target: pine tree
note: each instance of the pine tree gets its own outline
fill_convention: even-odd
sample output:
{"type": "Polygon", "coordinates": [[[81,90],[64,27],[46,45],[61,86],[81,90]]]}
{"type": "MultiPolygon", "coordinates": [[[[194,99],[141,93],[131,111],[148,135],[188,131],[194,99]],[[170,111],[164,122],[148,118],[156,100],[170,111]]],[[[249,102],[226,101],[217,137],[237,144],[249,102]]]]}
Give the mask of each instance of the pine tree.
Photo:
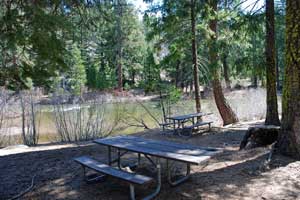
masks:
{"type": "Polygon", "coordinates": [[[287,0],[286,15],[286,58],[285,56],[286,62],[285,74],[282,105],[282,121],[281,130],[278,143],[279,151],[284,154],[300,158],[300,53],[299,49],[300,33],[300,26],[298,25],[300,20],[300,2],[293,0],[287,0]]]}
{"type": "Polygon", "coordinates": [[[213,87],[214,98],[218,109],[221,116],[223,120],[223,125],[226,125],[234,123],[238,121],[238,119],[236,115],[228,103],[223,93],[223,92],[220,80],[220,75],[218,63],[218,51],[216,43],[217,41],[217,19],[215,14],[217,11],[217,5],[218,1],[216,0],[211,0],[209,1],[209,5],[211,12],[211,19],[209,23],[210,30],[212,31],[210,40],[209,51],[210,68],[212,72],[213,79],[212,83],[213,87]]]}
{"type": "Polygon", "coordinates": [[[190,4],[191,8],[191,25],[192,41],[191,39],[192,47],[192,51],[193,69],[194,83],[195,95],[196,111],[199,112],[201,111],[200,92],[199,79],[198,65],[197,54],[196,31],[196,14],[195,9],[196,5],[195,4],[195,0],[191,0],[190,4]]]}
{"type": "Polygon", "coordinates": [[[275,43],[275,34],[274,11],[274,0],[266,0],[266,55],[266,64],[267,96],[267,110],[265,122],[266,125],[280,125],[280,122],[278,114],[277,94],[276,89],[276,66],[275,43]]]}
{"type": "Polygon", "coordinates": [[[86,82],[86,75],[85,66],[83,65],[83,61],[81,57],[81,53],[76,43],[72,45],[71,52],[71,60],[68,62],[70,69],[67,73],[67,78],[71,93],[75,95],[81,95],[86,82]]]}

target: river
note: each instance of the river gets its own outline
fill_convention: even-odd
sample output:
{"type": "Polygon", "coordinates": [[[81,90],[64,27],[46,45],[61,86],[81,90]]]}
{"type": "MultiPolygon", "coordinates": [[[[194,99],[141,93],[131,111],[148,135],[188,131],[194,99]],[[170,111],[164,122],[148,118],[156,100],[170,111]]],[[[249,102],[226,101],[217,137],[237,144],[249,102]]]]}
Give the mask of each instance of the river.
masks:
{"type": "MultiPolygon", "coordinates": [[[[153,118],[153,117],[160,122],[162,121],[162,110],[159,101],[146,101],[141,104],[136,102],[105,103],[101,103],[101,105],[81,104],[64,105],[59,109],[63,110],[64,116],[68,116],[70,120],[76,119],[82,121],[82,125],[91,113],[97,111],[103,122],[101,125],[108,129],[113,128],[112,134],[128,134],[138,132],[144,130],[143,123],[149,128],[158,128],[158,124],[153,118]],[[87,113],[78,118],[78,116],[83,112],[87,113]]],[[[254,90],[252,91],[237,91],[227,94],[227,98],[233,109],[237,114],[240,120],[244,121],[249,120],[262,119],[265,115],[265,94],[264,90],[254,90]]],[[[39,143],[52,142],[60,141],[60,139],[55,121],[58,118],[54,111],[55,107],[50,105],[43,105],[39,107],[40,112],[36,115],[39,137],[39,143]]],[[[21,116],[7,120],[5,124],[0,131],[0,140],[4,146],[18,143],[22,143],[20,135],[22,131],[21,122],[21,116]]],[[[187,114],[195,112],[194,100],[182,100],[174,104],[171,105],[171,115],[187,114]]],[[[221,120],[215,105],[213,98],[201,99],[202,112],[212,112],[214,115],[210,115],[208,120],[213,120],[215,125],[221,125],[221,120]]],[[[75,128],[71,129],[76,132],[77,130],[77,124],[75,128]]],[[[101,129],[101,131],[106,132],[105,128],[101,129]]]]}

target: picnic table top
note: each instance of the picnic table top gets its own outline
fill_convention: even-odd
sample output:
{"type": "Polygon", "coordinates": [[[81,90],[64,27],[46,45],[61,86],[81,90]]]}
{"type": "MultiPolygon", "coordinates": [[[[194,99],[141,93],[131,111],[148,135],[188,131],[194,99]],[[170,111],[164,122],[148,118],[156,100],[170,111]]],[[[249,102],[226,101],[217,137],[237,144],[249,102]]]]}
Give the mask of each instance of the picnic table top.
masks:
{"type": "Polygon", "coordinates": [[[221,150],[216,148],[205,147],[201,147],[192,145],[176,143],[174,142],[164,141],[149,139],[141,137],[129,136],[117,136],[115,137],[111,137],[100,139],[93,140],[94,142],[99,144],[117,148],[130,151],[167,159],[174,160],[187,163],[199,165],[201,162],[205,161],[217,153],[221,152],[221,150]]]}
{"type": "Polygon", "coordinates": [[[192,118],[197,117],[199,117],[212,114],[213,113],[208,113],[198,112],[200,113],[195,113],[182,115],[174,116],[167,117],[168,119],[177,120],[183,120],[192,118]]]}

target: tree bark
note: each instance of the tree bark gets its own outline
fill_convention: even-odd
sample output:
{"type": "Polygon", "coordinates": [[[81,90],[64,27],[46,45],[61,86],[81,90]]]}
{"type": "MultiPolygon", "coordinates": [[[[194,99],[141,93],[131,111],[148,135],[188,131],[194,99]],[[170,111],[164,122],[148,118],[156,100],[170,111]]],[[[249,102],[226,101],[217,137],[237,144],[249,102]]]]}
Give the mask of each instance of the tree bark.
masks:
{"type": "Polygon", "coordinates": [[[266,78],[267,100],[267,110],[265,122],[266,125],[280,125],[280,122],[278,114],[277,94],[276,85],[276,68],[275,35],[274,12],[274,0],[266,0],[266,78]]]}
{"type": "Polygon", "coordinates": [[[209,54],[210,68],[212,72],[213,80],[212,82],[213,86],[213,91],[216,104],[223,121],[223,125],[226,125],[238,122],[238,119],[236,115],[228,103],[223,93],[222,87],[221,85],[218,64],[218,56],[216,43],[217,41],[217,19],[213,16],[216,16],[213,14],[217,12],[217,0],[209,0],[209,5],[212,11],[211,13],[212,17],[209,23],[209,26],[211,30],[214,34],[211,35],[209,49],[209,54]]]}
{"type": "Polygon", "coordinates": [[[225,53],[222,58],[223,67],[224,73],[224,78],[226,86],[227,89],[231,89],[231,83],[229,77],[229,70],[227,60],[227,56],[225,53]]]}
{"type": "Polygon", "coordinates": [[[252,77],[252,86],[253,88],[257,88],[258,86],[258,80],[257,75],[254,74],[252,77]]]}
{"type": "Polygon", "coordinates": [[[295,157],[300,159],[300,50],[300,28],[299,24],[300,18],[300,2],[293,0],[287,0],[286,15],[286,48],[285,61],[286,59],[285,75],[283,92],[282,109],[283,110],[282,117],[282,124],[277,147],[281,153],[295,157]]]}
{"type": "Polygon", "coordinates": [[[181,72],[180,68],[180,64],[181,64],[180,60],[177,60],[176,68],[175,77],[175,85],[177,89],[179,87],[180,79],[180,70],[181,72]]]}
{"type": "Polygon", "coordinates": [[[118,89],[121,93],[123,90],[123,80],[122,63],[122,58],[123,50],[122,48],[123,44],[122,22],[122,17],[123,13],[122,8],[122,2],[119,1],[121,0],[118,0],[117,3],[117,42],[118,40],[117,49],[117,61],[116,59],[117,64],[117,68],[118,84],[118,89]]]}
{"type": "Polygon", "coordinates": [[[191,0],[191,22],[192,40],[192,53],[193,67],[194,83],[195,95],[196,111],[199,112],[201,111],[200,92],[199,81],[198,69],[197,58],[197,53],[196,34],[196,22],[195,17],[196,19],[195,6],[195,0],[191,0]]]}
{"type": "Polygon", "coordinates": [[[257,49],[256,44],[255,36],[256,35],[252,34],[251,41],[253,46],[252,49],[252,75],[251,79],[252,85],[250,85],[254,88],[257,88],[258,86],[258,76],[256,70],[257,72],[256,61],[256,55],[255,57],[256,47],[257,49]]]}
{"type": "Polygon", "coordinates": [[[213,92],[216,104],[219,112],[221,116],[223,121],[223,125],[226,125],[238,122],[238,118],[228,103],[223,93],[221,84],[219,80],[219,76],[218,72],[215,72],[213,82],[213,92]]]}
{"type": "Polygon", "coordinates": [[[278,48],[276,48],[276,85],[277,91],[281,91],[280,78],[280,73],[279,64],[278,60],[279,62],[278,52],[278,48]]]}
{"type": "Polygon", "coordinates": [[[136,85],[135,84],[135,81],[136,73],[134,69],[132,72],[132,86],[136,85]]]}

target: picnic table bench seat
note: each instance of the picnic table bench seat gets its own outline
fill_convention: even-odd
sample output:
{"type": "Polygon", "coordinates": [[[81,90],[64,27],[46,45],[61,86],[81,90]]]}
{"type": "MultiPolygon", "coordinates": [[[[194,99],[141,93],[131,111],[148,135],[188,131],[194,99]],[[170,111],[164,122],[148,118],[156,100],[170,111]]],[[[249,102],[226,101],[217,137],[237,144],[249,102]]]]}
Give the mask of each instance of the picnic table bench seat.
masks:
{"type": "Polygon", "coordinates": [[[84,156],[76,158],[74,160],[84,166],[101,173],[120,179],[125,180],[123,181],[129,182],[133,184],[136,184],[141,185],[149,183],[153,181],[153,178],[148,177],[146,176],[133,173],[131,173],[121,170],[115,168],[106,164],[102,163],[87,156],[84,156]]]}
{"type": "Polygon", "coordinates": [[[190,137],[192,134],[193,129],[196,128],[200,127],[201,126],[207,125],[209,126],[209,130],[211,130],[211,123],[212,125],[213,121],[205,121],[207,122],[203,121],[205,122],[201,121],[203,122],[198,122],[194,124],[187,126],[184,127],[182,133],[179,134],[182,136],[186,136],[190,137]],[[186,134],[185,132],[187,132],[187,136],[186,134]]]}
{"type": "Polygon", "coordinates": [[[210,125],[214,122],[212,121],[208,121],[206,122],[198,122],[189,126],[186,126],[183,128],[187,129],[191,129],[202,126],[207,125],[212,126],[210,125]]]}
{"type": "Polygon", "coordinates": [[[145,185],[150,183],[154,181],[154,179],[150,177],[143,175],[132,173],[115,168],[106,164],[100,162],[87,156],[81,156],[73,159],[78,163],[81,164],[84,169],[84,177],[85,175],[85,167],[86,167],[102,174],[104,174],[121,180],[129,183],[130,189],[130,195],[132,200],[136,199],[135,198],[134,185],[145,185]]]}
{"type": "Polygon", "coordinates": [[[195,123],[197,117],[197,121],[198,121],[198,118],[201,117],[211,115],[214,113],[207,113],[199,112],[197,113],[188,114],[175,116],[166,117],[164,123],[162,123],[158,124],[162,127],[163,131],[165,131],[165,128],[168,127],[173,127],[173,133],[175,134],[179,134],[180,136],[184,136],[184,134],[187,133],[191,136],[192,130],[195,128],[205,125],[209,125],[209,131],[211,128],[211,123],[213,123],[212,121],[204,122],[198,122],[195,123]],[[189,122],[194,123],[191,125],[187,125],[185,124],[189,122]],[[180,133],[183,132],[185,132],[184,133],[180,133]]]}
{"type": "Polygon", "coordinates": [[[94,140],[94,142],[107,147],[107,152],[108,164],[104,164],[87,156],[78,157],[74,159],[77,162],[82,165],[85,174],[85,168],[88,168],[100,173],[102,177],[107,176],[111,176],[128,183],[130,187],[130,197],[134,200],[135,196],[134,186],[139,185],[145,185],[144,189],[149,187],[148,183],[154,181],[156,185],[155,190],[142,199],[144,200],[148,200],[152,199],[158,195],[160,191],[162,183],[161,171],[161,159],[166,159],[166,170],[168,183],[172,186],[176,186],[186,181],[191,176],[191,165],[199,165],[209,159],[214,155],[222,151],[221,149],[206,147],[202,147],[185,144],[170,142],[172,141],[163,141],[150,139],[141,137],[129,136],[115,136],[113,137],[103,138],[94,140]],[[130,172],[132,171],[122,170],[123,166],[121,162],[121,157],[127,153],[137,153],[137,163],[139,166],[141,157],[144,156],[154,168],[157,177],[150,177],[130,172]],[[172,176],[172,168],[173,164],[169,164],[170,161],[176,161],[186,165],[184,176],[172,176]],[[112,159],[112,148],[116,149],[117,157],[116,159],[112,159]],[[111,166],[112,164],[117,162],[118,169],[111,166]]]}
{"type": "Polygon", "coordinates": [[[174,124],[173,122],[166,122],[164,123],[160,123],[159,126],[161,126],[163,130],[164,132],[165,130],[165,128],[170,126],[174,124]]]}

